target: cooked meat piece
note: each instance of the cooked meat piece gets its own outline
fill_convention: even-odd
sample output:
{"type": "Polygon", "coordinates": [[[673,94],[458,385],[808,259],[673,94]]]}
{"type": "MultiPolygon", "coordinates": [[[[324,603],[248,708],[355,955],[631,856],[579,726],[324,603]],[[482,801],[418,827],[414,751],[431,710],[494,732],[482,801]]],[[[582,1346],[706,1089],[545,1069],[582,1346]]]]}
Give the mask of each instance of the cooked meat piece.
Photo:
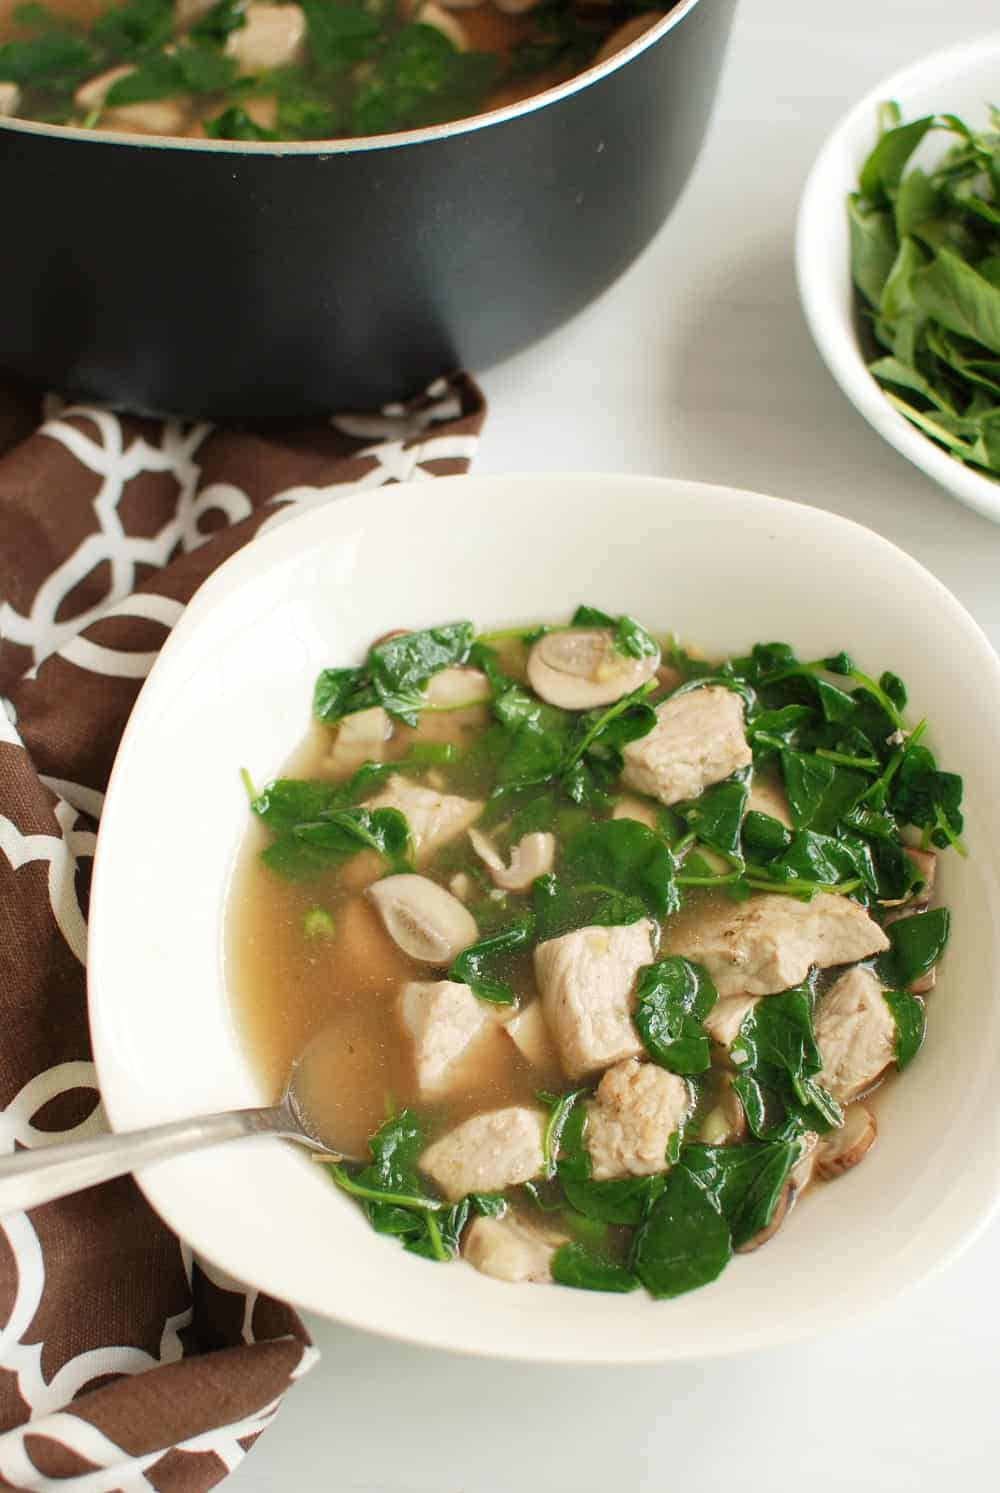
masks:
{"type": "Polygon", "coordinates": [[[814,1024],[816,1039],[823,1061],[823,1068],[816,1078],[840,1103],[848,1103],[869,1089],[893,1059],[896,1029],[890,1009],[883,997],[881,984],[870,969],[857,967],[842,974],[818,1006],[814,1024]]]}
{"type": "Polygon", "coordinates": [[[488,837],[473,828],[468,831],[474,851],[487,867],[496,886],[509,891],[525,891],[536,878],[551,871],[554,862],[555,836],[547,832],[535,832],[524,835],[511,849],[509,867],[505,863],[488,837]]]}
{"type": "Polygon", "coordinates": [[[382,792],[366,804],[369,809],[392,808],[402,813],[407,820],[418,860],[425,859],[442,845],[464,832],[482,811],[483,802],[441,793],[414,783],[402,775],[396,774],[389,778],[382,792]]]}
{"type": "Polygon", "coordinates": [[[755,777],[748,796],[747,811],[753,811],[767,815],[777,820],[788,829],[792,828],[791,814],[784,788],[779,784],[755,777]]]}
{"type": "Polygon", "coordinates": [[[490,698],[492,692],[489,680],[481,670],[467,666],[453,666],[440,671],[431,677],[427,684],[424,694],[427,704],[450,710],[482,703],[490,698]]]}
{"type": "Polygon", "coordinates": [[[481,1040],[498,1030],[490,1011],[465,984],[447,981],[434,982],[408,982],[400,993],[397,1004],[401,1024],[413,1040],[413,1052],[418,1084],[422,1097],[437,1097],[454,1087],[462,1076],[462,1061],[481,1040]]]}
{"type": "Polygon", "coordinates": [[[812,965],[824,968],[855,962],[889,948],[885,934],[860,905],[843,896],[821,892],[808,903],[787,895],[764,893],[737,905],[721,904],[667,934],[669,951],[706,966],[721,998],[738,994],[760,995],[783,991],[804,981],[812,965]]]}
{"type": "Polygon", "coordinates": [[[621,1059],[642,1053],[643,1045],[632,1020],[633,989],[639,969],[652,961],[655,925],[648,919],[628,926],[585,927],[538,945],[534,956],[536,977],[542,993],[546,1020],[567,1072],[573,1077],[594,1073],[621,1059]]]}
{"type": "Polygon", "coordinates": [[[739,695],[721,686],[707,686],[666,700],[657,707],[658,723],[649,734],[624,746],[622,780],[627,786],[669,805],[698,796],[704,789],[752,762],[752,754],[744,736],[743,702],[739,695]]]}
{"type": "Polygon", "coordinates": [[[546,1070],[557,1067],[557,1061],[545,1018],[541,1000],[536,1000],[503,1023],[503,1029],[526,1060],[535,1067],[546,1070]]]}
{"type": "Polygon", "coordinates": [[[609,1069],[601,1080],[594,1099],[587,1103],[586,1145],[591,1158],[593,1179],[604,1180],[617,1177],[649,1175],[667,1170],[666,1148],[671,1136],[681,1128],[691,1108],[691,1095],[688,1086],[681,1077],[653,1063],[628,1058],[609,1069]]]}
{"type": "Polygon", "coordinates": [[[515,1106],[471,1117],[430,1145],[421,1157],[420,1166],[435,1181],[450,1200],[458,1200],[470,1192],[500,1191],[537,1177],[543,1169],[542,1143],[545,1119],[541,1111],[515,1106]]]}
{"type": "Polygon", "coordinates": [[[20,101],[20,91],[17,84],[9,82],[0,82],[0,116],[16,116],[20,101]]]}
{"type": "Polygon", "coordinates": [[[705,1031],[714,1042],[728,1051],[739,1032],[746,1015],[758,1004],[759,997],[742,994],[719,999],[703,1023],[705,1031]]]}
{"type": "Polygon", "coordinates": [[[500,1280],[511,1282],[546,1282],[551,1280],[551,1259],[560,1244],[566,1242],[567,1236],[541,1226],[531,1227],[509,1212],[502,1218],[476,1217],[468,1226],[463,1236],[462,1249],[465,1258],[479,1271],[500,1280]]]}
{"type": "Polygon", "coordinates": [[[857,1104],[849,1107],[846,1112],[843,1125],[821,1137],[817,1149],[816,1172],[822,1179],[829,1180],[841,1175],[859,1163],[873,1146],[877,1133],[875,1116],[863,1105],[857,1104]]]}
{"type": "Polygon", "coordinates": [[[380,705],[346,716],[340,724],[328,759],[330,767],[337,771],[351,772],[367,761],[380,761],[384,759],[386,745],[392,734],[392,724],[388,714],[380,705]]]}
{"type": "Polygon", "coordinates": [[[657,829],[657,811],[653,804],[639,799],[627,797],[617,803],[612,814],[612,819],[632,819],[653,830],[657,829]]]}
{"type": "Polygon", "coordinates": [[[301,7],[294,4],[272,4],[262,0],[251,0],[243,12],[246,25],[229,33],[225,46],[226,53],[238,61],[241,72],[249,74],[292,65],[301,61],[304,51],[307,31],[305,15],[301,7]]]}

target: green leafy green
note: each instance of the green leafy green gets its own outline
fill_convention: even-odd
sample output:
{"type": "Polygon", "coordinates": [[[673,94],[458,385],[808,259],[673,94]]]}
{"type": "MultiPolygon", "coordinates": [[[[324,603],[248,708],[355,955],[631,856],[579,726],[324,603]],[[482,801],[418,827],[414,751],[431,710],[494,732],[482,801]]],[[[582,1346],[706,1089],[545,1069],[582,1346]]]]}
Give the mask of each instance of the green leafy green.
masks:
{"type": "Polygon", "coordinates": [[[231,106],[215,117],[204,122],[204,129],[210,137],[230,140],[259,141],[275,140],[279,138],[277,132],[258,125],[245,110],[239,107],[231,106]]]}
{"type": "Polygon", "coordinates": [[[683,1163],[713,1199],[729,1226],[734,1247],[739,1248],[770,1224],[779,1197],[789,1173],[799,1158],[801,1147],[797,1141],[775,1140],[720,1147],[689,1145],[683,1150],[683,1163]]]}
{"type": "Polygon", "coordinates": [[[317,679],[313,699],[313,715],[325,724],[334,724],[345,715],[379,704],[406,724],[415,727],[424,704],[424,689],[432,676],[443,669],[464,663],[475,633],[471,622],[458,622],[392,637],[371,649],[365,666],[358,668],[336,668],[323,670],[317,679]]]}
{"type": "Polygon", "coordinates": [[[635,991],[636,1006],[634,1020],[647,1050],[655,1062],[679,1074],[693,1074],[705,1071],[711,1064],[710,1044],[702,1022],[716,1004],[717,993],[708,973],[701,967],[678,955],[645,966],[640,972],[635,991]]]}
{"type": "Polygon", "coordinates": [[[732,1085],[743,1106],[751,1132],[760,1139],[787,1139],[810,1129],[824,1131],[841,1123],[842,1117],[838,1104],[814,1077],[822,1070],[822,1060],[815,1038],[812,1020],[812,994],[808,987],[800,987],[762,1000],[749,1012],[729,1052],[739,1072],[732,1085]]]}
{"type": "Polygon", "coordinates": [[[111,86],[105,98],[105,106],[111,108],[180,95],[195,95],[213,93],[225,89],[236,77],[238,65],[235,59],[211,47],[179,46],[174,53],[154,53],[139,63],[134,71],[120,78],[111,86]]]}
{"type": "Polygon", "coordinates": [[[923,1043],[926,1030],[926,1010],[922,1000],[906,991],[890,991],[883,991],[884,998],[892,1014],[896,1029],[894,1049],[898,1070],[902,1071],[916,1055],[923,1043]]]}
{"type": "Polygon", "coordinates": [[[617,1293],[626,1293],[637,1289],[640,1283],[637,1277],[623,1265],[606,1258],[577,1241],[570,1241],[559,1246],[551,1261],[552,1278],[560,1284],[581,1289],[617,1293]]]}
{"type": "Polygon", "coordinates": [[[942,955],[950,934],[950,914],[947,908],[940,907],[898,919],[886,928],[891,947],[880,959],[880,972],[888,984],[904,989],[912,984],[937,964],[942,955]]]}
{"type": "Polygon", "coordinates": [[[296,880],[335,869],[366,848],[377,851],[395,872],[408,869],[412,855],[412,844],[406,819],[398,811],[388,808],[375,809],[358,808],[354,809],[326,809],[315,817],[287,823],[270,846],[261,852],[261,860],[269,869],[287,879],[296,880]]]}
{"type": "Polygon", "coordinates": [[[416,22],[397,29],[377,55],[371,72],[355,94],[351,116],[351,132],[359,136],[416,128],[476,113],[499,77],[499,59],[492,53],[471,51],[459,52],[439,30],[416,22]]]}
{"type": "Polygon", "coordinates": [[[478,997],[495,1005],[513,1005],[517,999],[516,992],[510,982],[492,971],[510,952],[528,944],[533,932],[534,920],[528,914],[499,932],[481,939],[464,950],[458,955],[448,972],[449,979],[469,986],[478,997]]]}
{"type": "Polygon", "coordinates": [[[651,1295],[658,1299],[674,1297],[713,1281],[722,1272],[732,1255],[732,1235],[718,1202],[692,1171],[682,1164],[668,1174],[665,1187],[636,1236],[634,1266],[636,1273],[651,1295]]]}

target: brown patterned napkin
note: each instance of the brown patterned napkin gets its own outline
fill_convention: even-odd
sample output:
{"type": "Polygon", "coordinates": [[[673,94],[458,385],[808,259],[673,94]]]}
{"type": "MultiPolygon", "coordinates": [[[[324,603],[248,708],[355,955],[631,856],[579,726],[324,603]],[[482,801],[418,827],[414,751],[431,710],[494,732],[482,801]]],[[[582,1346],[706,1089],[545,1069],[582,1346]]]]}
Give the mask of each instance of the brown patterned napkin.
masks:
{"type": "MultiPolygon", "coordinates": [[[[394,481],[464,471],[473,454],[485,409],[474,383],[457,376],[408,406],[390,406],[379,416],[337,417],[308,429],[239,433],[203,424],[142,420],[99,408],[75,406],[0,389],[0,886],[0,1154],[106,1129],[88,1039],[84,970],[89,872],[104,791],[123,725],[157,651],[200,582],[284,507],[307,507],[394,481]]],[[[196,1258],[155,1216],[130,1178],[58,1202],[0,1219],[0,1488],[96,1493],[202,1493],[232,1470],[279,1407],[284,1391],[316,1356],[292,1309],[227,1280],[196,1258]]]]}

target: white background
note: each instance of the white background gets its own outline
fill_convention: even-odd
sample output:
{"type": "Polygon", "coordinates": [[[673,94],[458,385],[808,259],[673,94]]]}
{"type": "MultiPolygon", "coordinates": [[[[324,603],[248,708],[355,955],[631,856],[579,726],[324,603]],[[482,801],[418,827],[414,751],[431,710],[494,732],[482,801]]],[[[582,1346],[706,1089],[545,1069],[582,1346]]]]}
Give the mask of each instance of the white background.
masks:
{"type": "MultiPolygon", "coordinates": [[[[710,135],[692,181],[674,214],[645,255],[605,296],[564,330],[482,378],[492,408],[476,469],[481,472],[575,469],[643,472],[729,483],[821,506],[865,523],[907,549],[951,588],[1000,647],[1000,528],[962,508],[890,449],[863,423],[833,384],[809,340],[796,299],[792,258],[794,214],[805,173],[824,136],[857,97],[909,61],[1000,25],[995,0],[742,0],[710,135]]],[[[311,1319],[322,1361],[295,1390],[234,1480],[241,1493],[522,1493],[711,1493],[730,1485],[752,1493],[939,1492],[941,1485],[974,1493],[1000,1486],[1000,1227],[998,1220],[958,1262],[875,1317],[818,1341],[733,1360],[659,1369],[595,1371],[497,1365],[401,1346],[311,1319]]],[[[836,1275],[836,1242],[815,1267],[836,1275]]],[[[817,585],[837,584],[818,562],[817,585]]]]}

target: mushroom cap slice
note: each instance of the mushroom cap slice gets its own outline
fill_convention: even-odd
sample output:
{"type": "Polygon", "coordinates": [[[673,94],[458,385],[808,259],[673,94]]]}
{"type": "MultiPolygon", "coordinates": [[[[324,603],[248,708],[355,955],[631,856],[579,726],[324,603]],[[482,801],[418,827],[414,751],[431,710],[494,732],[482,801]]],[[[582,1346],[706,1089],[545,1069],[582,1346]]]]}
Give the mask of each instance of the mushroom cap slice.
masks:
{"type": "Polygon", "coordinates": [[[876,1139],[877,1127],[874,1114],[862,1104],[855,1104],[846,1110],[843,1126],[821,1137],[817,1150],[816,1170],[818,1175],[825,1180],[830,1180],[841,1175],[859,1163],[870,1150],[876,1139]]]}
{"type": "Polygon", "coordinates": [[[366,892],[374,904],[391,938],[404,953],[419,962],[442,967],[450,965],[460,952],[478,939],[479,931],[476,921],[462,903],[442,886],[426,877],[408,873],[386,877],[372,884],[366,892]]]}
{"type": "Polygon", "coordinates": [[[512,848],[509,868],[505,864],[488,837],[472,827],[468,832],[474,851],[487,867],[496,886],[507,891],[522,891],[527,889],[536,878],[552,870],[555,852],[555,838],[550,832],[533,832],[524,836],[512,848]]]}
{"type": "Polygon", "coordinates": [[[660,661],[659,651],[647,657],[635,658],[617,652],[614,647],[614,633],[608,629],[573,628],[544,634],[532,647],[527,663],[528,681],[537,694],[548,703],[567,710],[583,710],[611,703],[636,689],[654,676],[660,661]]]}

